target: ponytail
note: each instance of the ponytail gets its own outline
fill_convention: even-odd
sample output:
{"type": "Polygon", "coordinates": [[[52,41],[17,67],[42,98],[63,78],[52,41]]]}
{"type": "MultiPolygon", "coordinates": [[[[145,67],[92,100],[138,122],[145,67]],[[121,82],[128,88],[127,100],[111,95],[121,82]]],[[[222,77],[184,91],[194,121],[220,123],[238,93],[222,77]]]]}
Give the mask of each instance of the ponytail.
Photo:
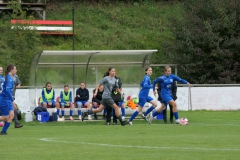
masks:
{"type": "Polygon", "coordinates": [[[5,82],[8,82],[8,75],[11,70],[14,69],[15,65],[11,64],[8,64],[8,65],[5,71],[5,82]]]}

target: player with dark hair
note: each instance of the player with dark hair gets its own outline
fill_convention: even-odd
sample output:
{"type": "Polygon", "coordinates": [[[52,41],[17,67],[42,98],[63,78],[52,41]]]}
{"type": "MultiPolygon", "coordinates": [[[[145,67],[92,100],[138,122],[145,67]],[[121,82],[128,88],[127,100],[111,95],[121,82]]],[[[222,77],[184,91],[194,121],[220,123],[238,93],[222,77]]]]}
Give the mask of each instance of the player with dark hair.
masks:
{"type": "Polygon", "coordinates": [[[0,116],[0,121],[4,121],[5,123],[4,127],[3,127],[1,132],[0,135],[7,135],[7,131],[11,123],[14,116],[13,102],[14,100],[12,93],[12,90],[14,86],[13,75],[15,75],[17,70],[15,65],[11,64],[9,64],[6,69],[5,74],[5,81],[4,81],[2,93],[0,95],[0,109],[2,116],[0,116]]]}
{"type": "Polygon", "coordinates": [[[164,69],[164,75],[159,77],[155,79],[153,83],[153,87],[154,95],[156,95],[155,87],[156,83],[160,83],[161,87],[161,91],[160,95],[162,99],[162,103],[161,107],[157,109],[157,111],[152,114],[153,115],[149,116],[149,120],[148,118],[149,125],[152,121],[153,117],[157,115],[159,113],[164,109],[166,108],[167,104],[173,105],[172,106],[172,108],[173,114],[175,118],[176,123],[180,123],[178,122],[180,121],[178,116],[177,105],[175,101],[173,100],[172,95],[172,86],[175,81],[177,81],[183,83],[188,85],[186,86],[190,86],[190,83],[187,81],[173,74],[171,74],[171,67],[167,66],[164,69]]]}
{"type": "MultiPolygon", "coordinates": [[[[72,116],[73,114],[74,105],[72,101],[72,91],[69,90],[69,86],[68,85],[64,85],[64,90],[60,92],[60,97],[59,102],[61,107],[62,117],[63,121],[65,121],[65,109],[64,111],[65,107],[67,108],[70,108],[70,115],[69,119],[72,121],[74,120],[72,116]]],[[[58,114],[57,116],[59,116],[58,114]]]]}
{"type": "MultiPolygon", "coordinates": [[[[88,110],[91,110],[90,102],[88,102],[89,98],[89,91],[86,87],[86,86],[85,82],[81,82],[80,85],[80,89],[79,87],[76,91],[76,103],[78,107],[78,115],[80,120],[82,119],[81,114],[82,116],[82,112],[81,110],[82,106],[86,106],[88,110]]],[[[91,114],[88,115],[88,120],[91,120],[91,114]]]]}
{"type": "MultiPolygon", "coordinates": [[[[102,95],[104,90],[104,86],[102,85],[100,85],[98,89],[98,90],[97,92],[95,88],[93,91],[93,94],[96,93],[97,93],[95,97],[93,95],[92,101],[92,103],[93,107],[91,108],[96,109],[100,106],[100,104],[102,99],[102,95]]],[[[94,119],[97,120],[98,118],[95,112],[94,117],[94,119]]]]}
{"type": "MultiPolygon", "coordinates": [[[[115,104],[114,100],[113,100],[111,95],[113,87],[115,87],[118,92],[122,95],[121,89],[120,91],[117,81],[116,83],[115,72],[115,68],[111,67],[110,67],[106,73],[106,76],[102,79],[98,85],[97,84],[96,91],[99,91],[98,90],[99,87],[102,83],[104,86],[104,91],[102,96],[101,105],[96,109],[89,110],[88,113],[86,112],[83,113],[82,121],[85,119],[83,118],[89,114],[100,112],[104,111],[103,110],[106,106],[110,106],[113,108],[118,119],[123,126],[124,122],[123,120],[122,122],[122,118],[119,112],[119,107],[115,104]]],[[[97,92],[96,92],[95,92],[93,96],[95,97],[97,94],[97,92]]]]}
{"type": "Polygon", "coordinates": [[[145,112],[142,116],[143,119],[147,120],[147,116],[151,111],[152,110],[157,107],[157,102],[150,96],[149,95],[149,90],[152,88],[151,83],[150,77],[152,74],[152,68],[148,66],[145,70],[145,75],[140,85],[141,87],[141,89],[138,96],[139,97],[139,101],[137,109],[132,115],[129,120],[129,121],[124,124],[125,125],[127,124],[132,125],[132,122],[135,117],[141,112],[146,102],[152,103],[151,110],[145,112]]]}
{"type": "Polygon", "coordinates": [[[49,82],[47,82],[45,86],[42,90],[40,101],[41,105],[46,108],[48,107],[46,106],[51,106],[52,108],[56,107],[58,110],[59,113],[59,107],[60,109],[59,103],[56,103],[55,100],[55,92],[53,88],[52,89],[52,84],[49,82]]]}

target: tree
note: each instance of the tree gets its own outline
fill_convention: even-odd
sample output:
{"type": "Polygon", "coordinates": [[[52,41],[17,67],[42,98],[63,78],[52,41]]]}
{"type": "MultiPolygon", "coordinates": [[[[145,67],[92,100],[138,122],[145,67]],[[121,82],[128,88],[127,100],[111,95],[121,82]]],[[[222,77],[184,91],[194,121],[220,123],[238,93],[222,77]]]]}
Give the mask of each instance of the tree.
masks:
{"type": "Polygon", "coordinates": [[[240,8],[240,0],[187,0],[183,2],[184,12],[181,19],[171,18],[171,26],[174,37],[173,43],[169,42],[164,44],[167,54],[172,61],[171,63],[175,63],[179,64],[181,70],[181,74],[184,74],[184,77],[188,77],[188,80],[193,83],[206,83],[213,84],[218,83],[222,84],[231,83],[240,83],[240,8]]]}
{"type": "MultiPolygon", "coordinates": [[[[20,26],[21,27],[11,28],[12,27],[10,23],[11,18],[3,18],[0,22],[0,30],[1,34],[0,39],[0,64],[5,70],[7,65],[7,64],[11,63],[17,66],[18,73],[17,73],[22,83],[22,85],[28,85],[30,69],[31,65],[31,61],[34,55],[34,54],[38,52],[38,46],[42,46],[39,44],[41,43],[39,34],[35,30],[31,30],[23,28],[20,24],[16,24],[16,26],[20,26]]],[[[25,12],[21,10],[21,8],[20,4],[14,1],[12,1],[10,7],[13,11],[12,15],[11,15],[13,19],[31,19],[31,17],[26,17],[26,13],[25,12]]]]}

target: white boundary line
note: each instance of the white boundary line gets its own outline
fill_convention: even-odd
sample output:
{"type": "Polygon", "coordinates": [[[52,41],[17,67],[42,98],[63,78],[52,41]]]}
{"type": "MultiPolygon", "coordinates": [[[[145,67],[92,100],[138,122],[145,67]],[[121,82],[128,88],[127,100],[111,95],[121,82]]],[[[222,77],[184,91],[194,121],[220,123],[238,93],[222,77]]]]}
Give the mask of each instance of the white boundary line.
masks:
{"type": "Polygon", "coordinates": [[[89,145],[102,146],[113,147],[128,148],[132,148],[149,149],[157,149],[174,150],[191,150],[208,151],[240,151],[240,149],[236,148],[229,149],[227,148],[194,148],[178,147],[166,147],[150,146],[141,146],[125,145],[119,145],[109,144],[97,143],[81,142],[73,142],[58,140],[54,140],[54,138],[41,138],[40,141],[51,142],[61,143],[74,144],[80,144],[89,145]]]}

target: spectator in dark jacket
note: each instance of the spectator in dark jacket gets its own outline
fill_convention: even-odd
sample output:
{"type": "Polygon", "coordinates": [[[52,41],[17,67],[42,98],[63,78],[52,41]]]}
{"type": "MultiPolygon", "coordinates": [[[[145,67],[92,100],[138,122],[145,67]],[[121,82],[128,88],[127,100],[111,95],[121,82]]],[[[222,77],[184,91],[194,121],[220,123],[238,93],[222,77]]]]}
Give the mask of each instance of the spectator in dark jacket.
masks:
{"type": "MultiPolygon", "coordinates": [[[[102,95],[104,90],[104,86],[102,85],[100,85],[98,89],[98,90],[97,92],[95,88],[93,91],[93,95],[95,93],[97,93],[96,97],[93,97],[92,102],[93,107],[94,109],[99,107],[97,106],[99,106],[102,99],[102,95]]],[[[94,117],[94,119],[97,120],[98,118],[95,112],[94,117]]]]}
{"type": "MultiPolygon", "coordinates": [[[[174,101],[177,99],[177,95],[176,97],[177,91],[177,86],[176,81],[174,84],[173,82],[172,89],[172,97],[174,101]]],[[[167,106],[163,111],[163,115],[164,123],[167,123],[167,113],[166,115],[167,111],[167,106]]],[[[159,83],[158,86],[158,90],[157,88],[158,94],[158,99],[162,104],[162,99],[160,95],[161,91],[161,87],[159,83]]],[[[172,107],[169,103],[170,113],[170,123],[174,124],[173,123],[173,116],[172,107]]]]}
{"type": "MultiPolygon", "coordinates": [[[[86,90],[86,86],[85,82],[81,82],[80,85],[80,89],[79,87],[76,91],[76,103],[78,107],[78,112],[79,120],[82,120],[82,112],[81,110],[82,106],[86,106],[88,110],[91,110],[91,107],[89,101],[88,103],[89,97],[89,92],[87,88],[86,90]]],[[[88,115],[88,120],[91,120],[91,115],[88,115]]]]}

